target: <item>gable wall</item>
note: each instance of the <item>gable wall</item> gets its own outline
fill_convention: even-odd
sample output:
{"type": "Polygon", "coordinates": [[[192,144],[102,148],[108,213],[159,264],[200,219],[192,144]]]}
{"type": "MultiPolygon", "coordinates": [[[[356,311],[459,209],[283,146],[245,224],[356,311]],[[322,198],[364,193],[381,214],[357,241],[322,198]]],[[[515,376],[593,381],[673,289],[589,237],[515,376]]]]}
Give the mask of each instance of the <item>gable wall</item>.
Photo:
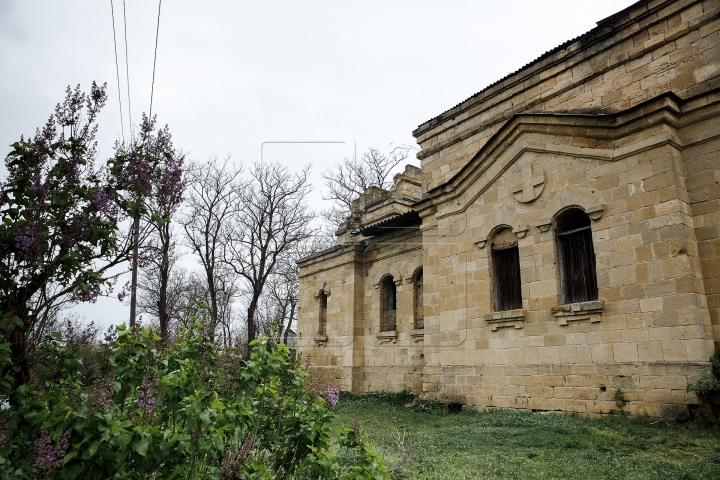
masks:
{"type": "MultiPolygon", "coordinates": [[[[709,372],[707,360],[713,351],[713,335],[703,284],[716,278],[703,278],[689,196],[683,149],[666,141],[684,136],[673,126],[648,119],[646,128],[618,127],[614,130],[637,130],[616,140],[612,154],[622,153],[622,158],[603,157],[603,149],[576,150],[575,155],[562,154],[593,131],[589,122],[581,135],[569,119],[564,131],[557,125],[553,134],[530,132],[517,136],[503,153],[476,160],[486,173],[469,185],[455,185],[456,190],[467,189],[438,207],[438,214],[425,220],[423,231],[435,232],[427,246],[425,263],[438,266],[426,273],[427,292],[425,354],[428,362],[425,389],[448,401],[492,407],[506,407],[600,413],[615,409],[614,391],[622,389],[628,402],[627,411],[658,416],[678,416],[697,399],[685,391],[686,384],[709,372]],[[558,268],[553,228],[544,232],[535,225],[573,204],[585,208],[603,205],[603,215],[591,224],[597,261],[599,298],[605,303],[601,315],[564,322],[552,312],[560,304],[558,268]],[[527,312],[525,320],[505,324],[494,330],[485,317],[493,310],[489,247],[479,248],[475,243],[500,225],[527,227],[528,233],[519,240],[523,304],[527,312]],[[534,202],[522,203],[515,198],[512,187],[521,179],[521,167],[528,165],[545,176],[544,190],[534,202]],[[533,147],[518,156],[515,145],[533,147]],[[496,179],[492,174],[495,168],[502,173],[496,179]]],[[[712,164],[718,151],[709,145],[710,155],[697,155],[695,171],[712,164]]],[[[718,258],[710,253],[704,261],[707,272],[713,272],[718,258]]],[[[705,122],[702,132],[720,124],[716,117],[705,122]]],[[[717,243],[716,230],[703,233],[717,243]]],[[[704,182],[705,192],[714,192],[714,186],[704,182]]],[[[698,131],[695,124],[685,130],[698,131]]]]}

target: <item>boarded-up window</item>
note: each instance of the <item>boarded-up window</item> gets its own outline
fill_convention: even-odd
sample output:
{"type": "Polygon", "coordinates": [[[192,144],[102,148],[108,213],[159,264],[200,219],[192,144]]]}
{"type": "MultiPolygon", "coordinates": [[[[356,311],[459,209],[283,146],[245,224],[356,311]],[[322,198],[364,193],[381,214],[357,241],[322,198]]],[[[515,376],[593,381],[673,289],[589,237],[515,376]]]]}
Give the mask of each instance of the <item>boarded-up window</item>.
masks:
{"type": "Polygon", "coordinates": [[[494,311],[501,311],[522,309],[521,279],[520,272],[519,252],[516,235],[509,229],[504,229],[494,236],[491,247],[491,256],[493,275],[494,311]]]}
{"type": "Polygon", "coordinates": [[[420,268],[414,279],[414,305],[415,329],[424,329],[424,314],[423,291],[423,272],[420,268]]]}
{"type": "Polygon", "coordinates": [[[556,237],[561,285],[561,300],[563,304],[589,301],[598,299],[598,293],[595,256],[593,244],[590,218],[582,211],[578,209],[572,209],[565,212],[556,220],[556,237]]]}
{"type": "Polygon", "coordinates": [[[327,329],[327,308],[328,298],[327,294],[322,290],[319,295],[319,301],[320,305],[319,308],[319,323],[318,334],[322,336],[322,335],[326,335],[327,329]]]}
{"type": "Polygon", "coordinates": [[[392,276],[388,275],[382,279],[380,287],[381,289],[381,331],[392,331],[396,330],[396,286],[392,276]]]}

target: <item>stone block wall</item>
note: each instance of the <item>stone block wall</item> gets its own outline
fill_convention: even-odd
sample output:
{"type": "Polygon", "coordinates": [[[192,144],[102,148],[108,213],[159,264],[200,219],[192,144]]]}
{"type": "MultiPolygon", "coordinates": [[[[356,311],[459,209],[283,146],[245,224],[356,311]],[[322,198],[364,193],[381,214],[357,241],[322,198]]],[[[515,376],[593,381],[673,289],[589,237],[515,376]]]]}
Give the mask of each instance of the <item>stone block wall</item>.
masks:
{"type": "MultiPolygon", "coordinates": [[[[693,142],[708,144],[706,137],[690,136],[690,132],[720,132],[720,122],[714,113],[720,97],[710,95],[704,101],[682,105],[662,98],[619,116],[611,124],[607,118],[564,117],[555,119],[550,132],[547,122],[529,118],[517,122],[527,127],[508,142],[501,136],[468,166],[466,179],[453,185],[455,193],[446,194],[437,213],[423,218],[423,232],[433,232],[434,241],[426,245],[426,382],[423,388],[448,401],[491,407],[505,407],[601,413],[614,409],[615,390],[624,391],[628,411],[659,416],[676,415],[698,399],[685,391],[686,384],[709,372],[708,358],[712,355],[714,335],[704,284],[713,281],[714,249],[701,260],[689,192],[695,192],[685,164],[718,166],[716,149],[701,156],[693,142]],[[600,301],[560,309],[560,281],[552,219],[566,207],[578,207],[591,214],[600,301]],[[492,318],[492,275],[487,240],[492,231],[503,224],[518,232],[524,317],[492,318]],[[519,202],[516,185],[529,165],[534,176],[543,178],[541,193],[531,202],[519,202]],[[613,148],[592,148],[587,145],[605,146],[609,141],[613,148]],[[544,128],[530,128],[533,122],[544,128]],[[573,149],[579,142],[587,146],[573,149]]],[[[717,233],[713,230],[703,242],[717,241],[717,233]]],[[[705,192],[714,188],[708,179],[704,181],[705,192]]]]}

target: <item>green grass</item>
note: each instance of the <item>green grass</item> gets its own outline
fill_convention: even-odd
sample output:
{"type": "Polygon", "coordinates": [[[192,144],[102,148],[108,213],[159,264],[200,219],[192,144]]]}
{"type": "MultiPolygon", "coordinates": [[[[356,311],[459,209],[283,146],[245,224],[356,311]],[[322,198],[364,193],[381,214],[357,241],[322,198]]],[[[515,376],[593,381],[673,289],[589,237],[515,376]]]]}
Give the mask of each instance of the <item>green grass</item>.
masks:
{"type": "Polygon", "coordinates": [[[609,416],[598,419],[590,419],[574,415],[500,410],[481,412],[448,413],[435,404],[430,404],[423,409],[405,409],[402,404],[413,401],[412,394],[371,394],[361,397],[343,394],[337,412],[336,427],[348,427],[355,418],[367,433],[370,442],[392,470],[394,478],[421,479],[552,479],[720,479],[720,429],[695,425],[683,426],[661,422],[652,425],[645,419],[609,416]]]}

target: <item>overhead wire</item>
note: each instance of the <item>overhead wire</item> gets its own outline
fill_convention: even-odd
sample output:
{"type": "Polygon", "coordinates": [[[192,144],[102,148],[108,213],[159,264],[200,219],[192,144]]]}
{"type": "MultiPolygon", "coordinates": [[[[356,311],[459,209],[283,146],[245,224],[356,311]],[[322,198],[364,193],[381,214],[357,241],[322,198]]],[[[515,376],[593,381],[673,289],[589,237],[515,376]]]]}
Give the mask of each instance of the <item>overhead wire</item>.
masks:
{"type": "Polygon", "coordinates": [[[119,68],[117,51],[116,32],[115,26],[114,11],[113,0],[110,0],[111,6],[111,11],[113,31],[114,51],[115,57],[116,71],[116,75],[118,90],[118,98],[120,113],[121,130],[123,143],[125,142],[124,131],[123,111],[122,107],[121,94],[121,90],[119,76],[119,68]]]}
{"type": "Polygon", "coordinates": [[[126,4],[125,0],[123,0],[123,11],[124,33],[125,49],[126,57],[125,55],[126,69],[127,92],[128,100],[128,114],[130,125],[130,129],[131,141],[132,139],[132,125],[131,108],[130,89],[128,59],[128,51],[127,32],[126,9],[126,4]]]}
{"type": "Polygon", "coordinates": [[[154,54],[153,69],[151,89],[150,107],[149,111],[150,113],[150,117],[152,120],[152,112],[154,91],[154,87],[156,67],[157,52],[159,33],[159,25],[160,21],[161,9],[162,0],[159,0],[158,13],[157,25],[156,32],[155,49],[154,54]]]}

